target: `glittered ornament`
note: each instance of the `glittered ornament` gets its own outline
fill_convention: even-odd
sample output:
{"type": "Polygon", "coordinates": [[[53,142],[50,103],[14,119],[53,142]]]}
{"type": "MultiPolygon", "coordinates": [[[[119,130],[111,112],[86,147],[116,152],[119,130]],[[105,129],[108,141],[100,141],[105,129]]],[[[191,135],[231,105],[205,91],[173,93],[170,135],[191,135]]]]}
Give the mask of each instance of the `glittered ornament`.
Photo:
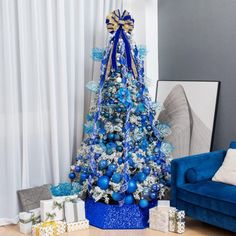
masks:
{"type": "Polygon", "coordinates": [[[156,192],[159,190],[159,186],[157,184],[153,184],[151,187],[152,190],[156,192]]]}
{"type": "Polygon", "coordinates": [[[109,189],[108,188],[109,186],[109,182],[110,180],[108,176],[102,176],[98,178],[97,185],[103,190],[109,189]]]}

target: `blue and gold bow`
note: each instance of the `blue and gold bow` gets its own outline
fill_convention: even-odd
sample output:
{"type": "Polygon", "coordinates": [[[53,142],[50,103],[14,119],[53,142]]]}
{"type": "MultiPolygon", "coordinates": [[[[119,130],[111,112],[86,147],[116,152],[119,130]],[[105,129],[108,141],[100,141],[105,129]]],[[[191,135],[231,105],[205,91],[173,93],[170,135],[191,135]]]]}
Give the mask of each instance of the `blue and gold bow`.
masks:
{"type": "Polygon", "coordinates": [[[114,42],[112,54],[112,68],[117,69],[116,58],[116,54],[118,41],[120,37],[123,39],[125,46],[127,61],[128,68],[130,69],[132,64],[131,51],[130,43],[129,42],[126,35],[125,36],[125,32],[130,34],[132,31],[134,27],[134,19],[132,19],[129,13],[125,10],[121,16],[119,9],[114,11],[108,15],[106,19],[107,28],[110,33],[115,33],[114,37],[113,38],[114,42]]]}

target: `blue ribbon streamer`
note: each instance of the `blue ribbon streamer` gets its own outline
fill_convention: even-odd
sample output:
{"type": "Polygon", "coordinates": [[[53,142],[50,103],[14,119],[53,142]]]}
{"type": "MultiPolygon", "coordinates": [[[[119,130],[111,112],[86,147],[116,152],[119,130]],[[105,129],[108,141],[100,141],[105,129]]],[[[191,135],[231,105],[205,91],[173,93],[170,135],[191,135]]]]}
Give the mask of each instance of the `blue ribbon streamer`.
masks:
{"type": "Polygon", "coordinates": [[[131,51],[130,44],[126,36],[122,27],[121,25],[118,30],[116,32],[113,38],[111,39],[115,41],[114,42],[112,53],[112,68],[117,69],[116,56],[118,42],[120,37],[122,38],[125,45],[125,49],[127,62],[128,68],[131,69],[132,62],[131,51]]]}

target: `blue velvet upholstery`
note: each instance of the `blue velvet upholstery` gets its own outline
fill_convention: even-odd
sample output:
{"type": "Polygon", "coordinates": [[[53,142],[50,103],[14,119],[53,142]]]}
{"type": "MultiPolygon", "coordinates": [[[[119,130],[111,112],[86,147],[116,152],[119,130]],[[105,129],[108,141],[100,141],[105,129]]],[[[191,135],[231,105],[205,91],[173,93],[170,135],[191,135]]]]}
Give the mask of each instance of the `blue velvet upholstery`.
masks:
{"type": "MultiPolygon", "coordinates": [[[[200,220],[204,222],[236,232],[236,186],[211,181],[211,179],[222,164],[226,153],[227,152],[223,150],[202,154],[181,158],[173,160],[171,165],[172,177],[171,205],[186,211],[186,214],[193,218],[200,220]]],[[[236,148],[236,142],[230,143],[230,148],[236,148]]]]}
{"type": "Polygon", "coordinates": [[[231,142],[229,147],[233,149],[236,149],[236,141],[232,141],[234,142],[231,142]]]}

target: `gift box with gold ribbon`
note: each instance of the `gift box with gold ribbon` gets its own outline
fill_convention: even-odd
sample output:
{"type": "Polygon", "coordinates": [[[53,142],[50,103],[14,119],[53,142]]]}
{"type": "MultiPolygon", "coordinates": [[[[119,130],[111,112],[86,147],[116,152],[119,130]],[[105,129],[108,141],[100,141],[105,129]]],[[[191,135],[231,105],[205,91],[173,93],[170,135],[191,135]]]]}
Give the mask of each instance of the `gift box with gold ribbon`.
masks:
{"type": "Polygon", "coordinates": [[[67,232],[71,232],[80,230],[84,230],[89,228],[89,221],[85,219],[86,220],[82,220],[77,222],[69,223],[67,223],[67,232]]]}
{"type": "Polygon", "coordinates": [[[66,223],[61,221],[53,221],[49,222],[43,222],[32,226],[32,235],[35,236],[55,236],[60,235],[66,232],[66,223]]]}

